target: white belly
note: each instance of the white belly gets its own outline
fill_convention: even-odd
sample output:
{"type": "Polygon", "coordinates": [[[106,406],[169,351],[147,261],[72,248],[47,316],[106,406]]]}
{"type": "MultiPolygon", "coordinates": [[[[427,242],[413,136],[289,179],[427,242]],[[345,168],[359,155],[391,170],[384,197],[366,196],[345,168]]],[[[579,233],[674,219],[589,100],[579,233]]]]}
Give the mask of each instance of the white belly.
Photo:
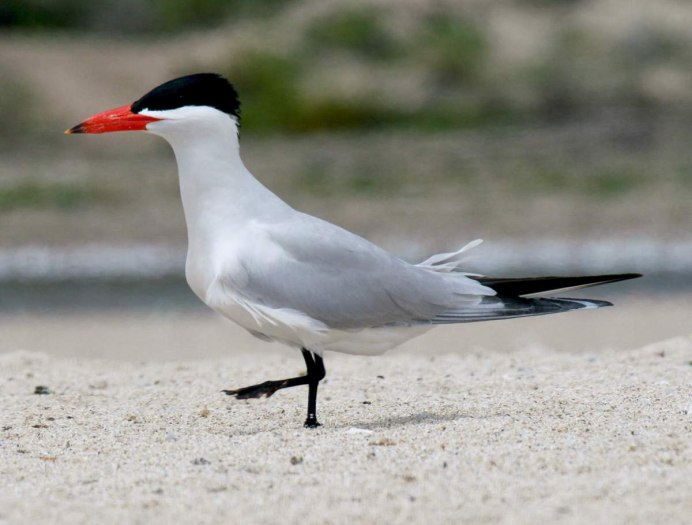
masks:
{"type": "Polygon", "coordinates": [[[322,322],[295,310],[281,308],[277,309],[250,303],[235,295],[230,291],[213,284],[202,298],[206,304],[219,313],[264,340],[275,341],[297,348],[305,348],[318,353],[329,351],[362,355],[375,355],[383,353],[400,344],[429,330],[432,326],[426,325],[368,328],[360,330],[345,330],[331,329],[322,322]]]}
{"type": "Polygon", "coordinates": [[[209,253],[199,256],[200,251],[190,249],[186,263],[186,278],[190,287],[197,296],[211,308],[261,339],[280,342],[293,347],[305,348],[315,352],[332,351],[351,354],[368,355],[378,355],[400,344],[429,330],[432,326],[426,325],[367,328],[360,330],[344,330],[332,329],[319,320],[314,319],[299,311],[285,308],[271,308],[251,302],[242,297],[228,280],[219,279],[217,275],[228,275],[232,259],[228,257],[216,258],[209,253]],[[209,261],[226,260],[225,268],[217,268],[209,261]]]}

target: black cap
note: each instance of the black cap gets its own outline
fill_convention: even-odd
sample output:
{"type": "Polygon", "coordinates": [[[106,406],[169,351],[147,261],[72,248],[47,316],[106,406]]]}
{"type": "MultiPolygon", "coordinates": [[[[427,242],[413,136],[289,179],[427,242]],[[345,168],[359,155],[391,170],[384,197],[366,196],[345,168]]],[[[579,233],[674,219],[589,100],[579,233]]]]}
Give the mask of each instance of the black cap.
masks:
{"type": "Polygon", "coordinates": [[[171,110],[187,106],[206,106],[215,108],[237,118],[240,116],[240,104],[236,90],[230,82],[218,74],[210,73],[200,73],[177,78],[160,85],[149,92],[132,104],[131,110],[134,114],[146,110],[171,110]]]}

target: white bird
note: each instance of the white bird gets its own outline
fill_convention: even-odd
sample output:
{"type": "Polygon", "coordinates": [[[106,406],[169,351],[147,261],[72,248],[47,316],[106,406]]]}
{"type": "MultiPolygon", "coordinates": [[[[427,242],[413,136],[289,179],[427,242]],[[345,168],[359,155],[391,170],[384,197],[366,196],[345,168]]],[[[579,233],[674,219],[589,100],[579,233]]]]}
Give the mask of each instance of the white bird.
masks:
{"type": "Polygon", "coordinates": [[[270,396],[279,389],[307,384],[309,388],[306,428],[319,426],[316,414],[317,387],[325,372],[322,356],[325,351],[370,355],[379,354],[440,324],[514,318],[611,305],[607,302],[581,299],[529,298],[549,292],[617,281],[639,276],[627,274],[564,278],[495,279],[464,274],[460,266],[467,251],[481,241],[474,241],[455,252],[435,255],[418,264],[409,264],[363,238],[323,220],[295,210],[266,188],[247,169],[239,156],[239,101],[234,87],[220,75],[206,73],[187,76],[163,83],[133,103],[92,116],[65,133],[99,133],[133,130],[147,131],[168,140],[176,157],[188,235],[186,279],[194,293],[210,307],[264,340],[280,342],[301,350],[307,366],[307,375],[223,392],[241,399],[270,396]]]}

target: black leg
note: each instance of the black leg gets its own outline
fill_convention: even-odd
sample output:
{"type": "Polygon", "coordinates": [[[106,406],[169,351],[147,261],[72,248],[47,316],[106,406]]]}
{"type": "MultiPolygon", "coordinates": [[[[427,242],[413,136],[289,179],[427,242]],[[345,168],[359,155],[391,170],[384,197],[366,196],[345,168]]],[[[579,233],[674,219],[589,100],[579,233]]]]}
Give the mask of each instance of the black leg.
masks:
{"type": "Polygon", "coordinates": [[[315,428],[321,426],[316,417],[317,392],[320,381],[325,377],[326,373],[322,358],[316,354],[312,354],[312,366],[308,363],[311,358],[308,352],[303,353],[308,369],[309,385],[307,418],[304,424],[305,428],[315,428]]]}
{"type": "Polygon", "coordinates": [[[321,425],[317,422],[316,413],[317,390],[320,381],[325,377],[326,373],[323,361],[320,356],[302,348],[301,352],[306,363],[307,375],[281,380],[266,381],[262,383],[234,390],[223,390],[222,392],[236,397],[236,399],[245,399],[265,397],[269,397],[274,394],[277,390],[306,384],[309,386],[308,401],[308,413],[304,426],[308,428],[314,428],[321,425]]]}

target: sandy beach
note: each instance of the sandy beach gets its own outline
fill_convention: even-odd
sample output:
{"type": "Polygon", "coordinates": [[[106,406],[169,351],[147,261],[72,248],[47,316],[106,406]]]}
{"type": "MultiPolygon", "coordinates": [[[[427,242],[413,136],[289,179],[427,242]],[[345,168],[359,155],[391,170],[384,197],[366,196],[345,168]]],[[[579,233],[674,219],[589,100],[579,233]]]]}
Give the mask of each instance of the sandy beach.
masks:
{"type": "MultiPolygon", "coordinates": [[[[176,525],[180,524],[383,525],[491,524],[692,525],[692,73],[692,2],[568,1],[387,0],[219,1],[12,0],[0,3],[0,427],[0,525],[176,525]],[[327,374],[318,391],[319,429],[304,429],[308,388],[286,389],[267,399],[238,401],[223,391],[305,373],[304,362],[296,350],[260,341],[207,309],[184,282],[187,245],[205,247],[191,261],[191,274],[203,269],[223,283],[238,243],[250,242],[258,260],[310,262],[337,276],[350,268],[318,243],[343,244],[329,235],[309,236],[246,177],[235,154],[234,125],[213,109],[239,119],[237,94],[217,84],[177,83],[152,98],[141,96],[164,81],[199,72],[218,72],[236,86],[241,105],[240,142],[243,162],[258,181],[294,208],[354,232],[411,263],[456,250],[476,239],[485,239],[462,264],[465,271],[496,277],[641,273],[645,278],[606,285],[574,295],[615,302],[615,307],[569,314],[437,328],[381,357],[325,355],[327,374]],[[145,133],[63,134],[89,116],[127,103],[135,112],[193,122],[171,149],[162,138],[145,133]],[[273,242],[265,250],[254,233],[265,228],[273,242]],[[176,155],[182,166],[184,211],[176,155]],[[273,225],[292,239],[284,246],[273,225]]],[[[259,292],[258,301],[281,307],[294,302],[259,292]]],[[[243,268],[257,267],[241,248],[237,258],[243,268]]],[[[120,121],[125,128],[143,127],[133,114],[120,121]]],[[[313,281],[305,303],[326,290],[313,281]]],[[[171,122],[155,124],[150,131],[184,128],[171,122]]]]}
{"type": "Polygon", "coordinates": [[[304,388],[280,392],[270,399],[240,402],[223,396],[219,390],[302,373],[299,354],[255,340],[216,316],[188,312],[57,315],[12,315],[1,317],[0,386],[3,402],[0,431],[0,523],[336,523],[684,523],[692,513],[692,344],[689,300],[674,302],[624,300],[620,307],[540,319],[441,328],[381,357],[367,359],[327,354],[328,377],[320,389],[319,416],[324,426],[314,431],[302,429],[306,398],[304,388]]]}

